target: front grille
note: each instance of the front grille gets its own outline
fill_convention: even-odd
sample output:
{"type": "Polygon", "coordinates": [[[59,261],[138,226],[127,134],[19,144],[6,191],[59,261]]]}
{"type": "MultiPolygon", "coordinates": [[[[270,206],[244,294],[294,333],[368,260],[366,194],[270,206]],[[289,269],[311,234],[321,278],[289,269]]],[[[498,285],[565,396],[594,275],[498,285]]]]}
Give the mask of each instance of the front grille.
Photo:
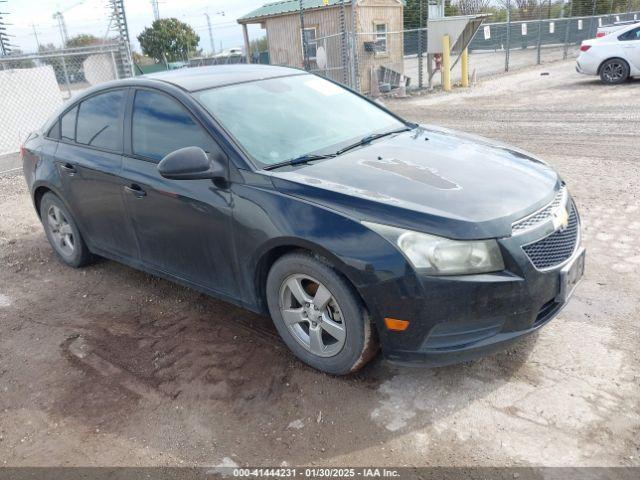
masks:
{"type": "Polygon", "coordinates": [[[574,205],[571,203],[568,225],[565,230],[558,230],[543,239],[522,247],[525,252],[535,267],[539,269],[547,269],[558,265],[570,258],[576,247],[578,239],[579,226],[577,212],[574,205]]]}
{"type": "Polygon", "coordinates": [[[568,199],[568,193],[565,185],[561,185],[563,186],[559,189],[551,203],[534,213],[512,224],[512,231],[514,235],[521,233],[534,227],[541,223],[550,219],[554,211],[562,205],[565,205],[568,199]]]}

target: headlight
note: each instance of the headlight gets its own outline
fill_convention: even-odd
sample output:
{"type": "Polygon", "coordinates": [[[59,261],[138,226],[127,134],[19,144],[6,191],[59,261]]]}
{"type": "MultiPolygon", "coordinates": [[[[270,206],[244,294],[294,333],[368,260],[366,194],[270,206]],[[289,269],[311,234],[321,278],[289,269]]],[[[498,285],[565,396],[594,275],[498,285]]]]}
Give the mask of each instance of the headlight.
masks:
{"type": "Polygon", "coordinates": [[[499,271],[504,269],[504,263],[497,243],[495,239],[486,240],[460,241],[384,225],[367,222],[362,223],[396,245],[415,268],[429,275],[459,275],[483,273],[499,271]]]}

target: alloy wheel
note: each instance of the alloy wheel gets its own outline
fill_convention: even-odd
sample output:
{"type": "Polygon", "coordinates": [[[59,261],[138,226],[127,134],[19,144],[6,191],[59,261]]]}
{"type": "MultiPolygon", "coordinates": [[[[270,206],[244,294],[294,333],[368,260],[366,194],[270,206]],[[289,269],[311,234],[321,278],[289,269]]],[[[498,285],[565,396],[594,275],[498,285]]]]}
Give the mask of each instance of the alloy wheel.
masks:
{"type": "Polygon", "coordinates": [[[625,77],[625,68],[623,64],[618,62],[613,62],[606,64],[603,68],[603,75],[608,82],[617,82],[621,80],[625,77]]]}
{"type": "Polygon", "coordinates": [[[64,214],[60,208],[52,204],[47,211],[47,218],[48,226],[56,247],[58,251],[67,257],[73,255],[75,248],[75,242],[72,228],[64,214]]]}
{"type": "Polygon", "coordinates": [[[281,285],[279,298],[280,302],[280,311],[285,324],[296,340],[309,352],[320,357],[331,357],[337,355],[345,345],[346,337],[346,328],[343,315],[337,301],[328,288],[316,279],[307,275],[297,274],[287,277],[281,285]]]}

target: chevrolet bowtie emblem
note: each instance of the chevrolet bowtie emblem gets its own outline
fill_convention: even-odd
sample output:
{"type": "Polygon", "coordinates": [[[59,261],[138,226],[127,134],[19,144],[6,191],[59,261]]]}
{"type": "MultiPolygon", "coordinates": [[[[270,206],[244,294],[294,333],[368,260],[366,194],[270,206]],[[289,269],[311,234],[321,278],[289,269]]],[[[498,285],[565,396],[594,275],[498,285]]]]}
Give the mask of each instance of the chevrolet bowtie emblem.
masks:
{"type": "Polygon", "coordinates": [[[566,229],[568,225],[569,221],[569,214],[566,207],[561,207],[555,211],[552,215],[552,219],[554,230],[558,230],[562,231],[566,229]]]}

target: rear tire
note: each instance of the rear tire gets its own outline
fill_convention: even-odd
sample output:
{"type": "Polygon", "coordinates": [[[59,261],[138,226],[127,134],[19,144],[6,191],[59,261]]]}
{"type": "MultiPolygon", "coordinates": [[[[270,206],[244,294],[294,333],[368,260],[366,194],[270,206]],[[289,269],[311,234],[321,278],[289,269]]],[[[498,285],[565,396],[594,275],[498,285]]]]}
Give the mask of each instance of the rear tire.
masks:
{"type": "Polygon", "coordinates": [[[326,263],[306,253],[290,253],[276,261],[269,272],[266,283],[266,295],[270,314],[282,339],[298,358],[312,367],[331,374],[342,375],[354,372],[364,366],[377,352],[377,346],[368,313],[351,285],[326,263]]]}
{"type": "Polygon", "coordinates": [[[600,68],[600,77],[602,82],[606,84],[621,84],[625,82],[629,79],[630,72],[630,68],[626,61],[616,58],[605,61],[600,68]]]}
{"type": "Polygon", "coordinates": [[[94,258],[85,243],[81,235],[74,219],[59,197],[49,191],[42,198],[40,204],[40,216],[47,238],[59,260],[70,267],[77,268],[90,264],[94,258]]]}

